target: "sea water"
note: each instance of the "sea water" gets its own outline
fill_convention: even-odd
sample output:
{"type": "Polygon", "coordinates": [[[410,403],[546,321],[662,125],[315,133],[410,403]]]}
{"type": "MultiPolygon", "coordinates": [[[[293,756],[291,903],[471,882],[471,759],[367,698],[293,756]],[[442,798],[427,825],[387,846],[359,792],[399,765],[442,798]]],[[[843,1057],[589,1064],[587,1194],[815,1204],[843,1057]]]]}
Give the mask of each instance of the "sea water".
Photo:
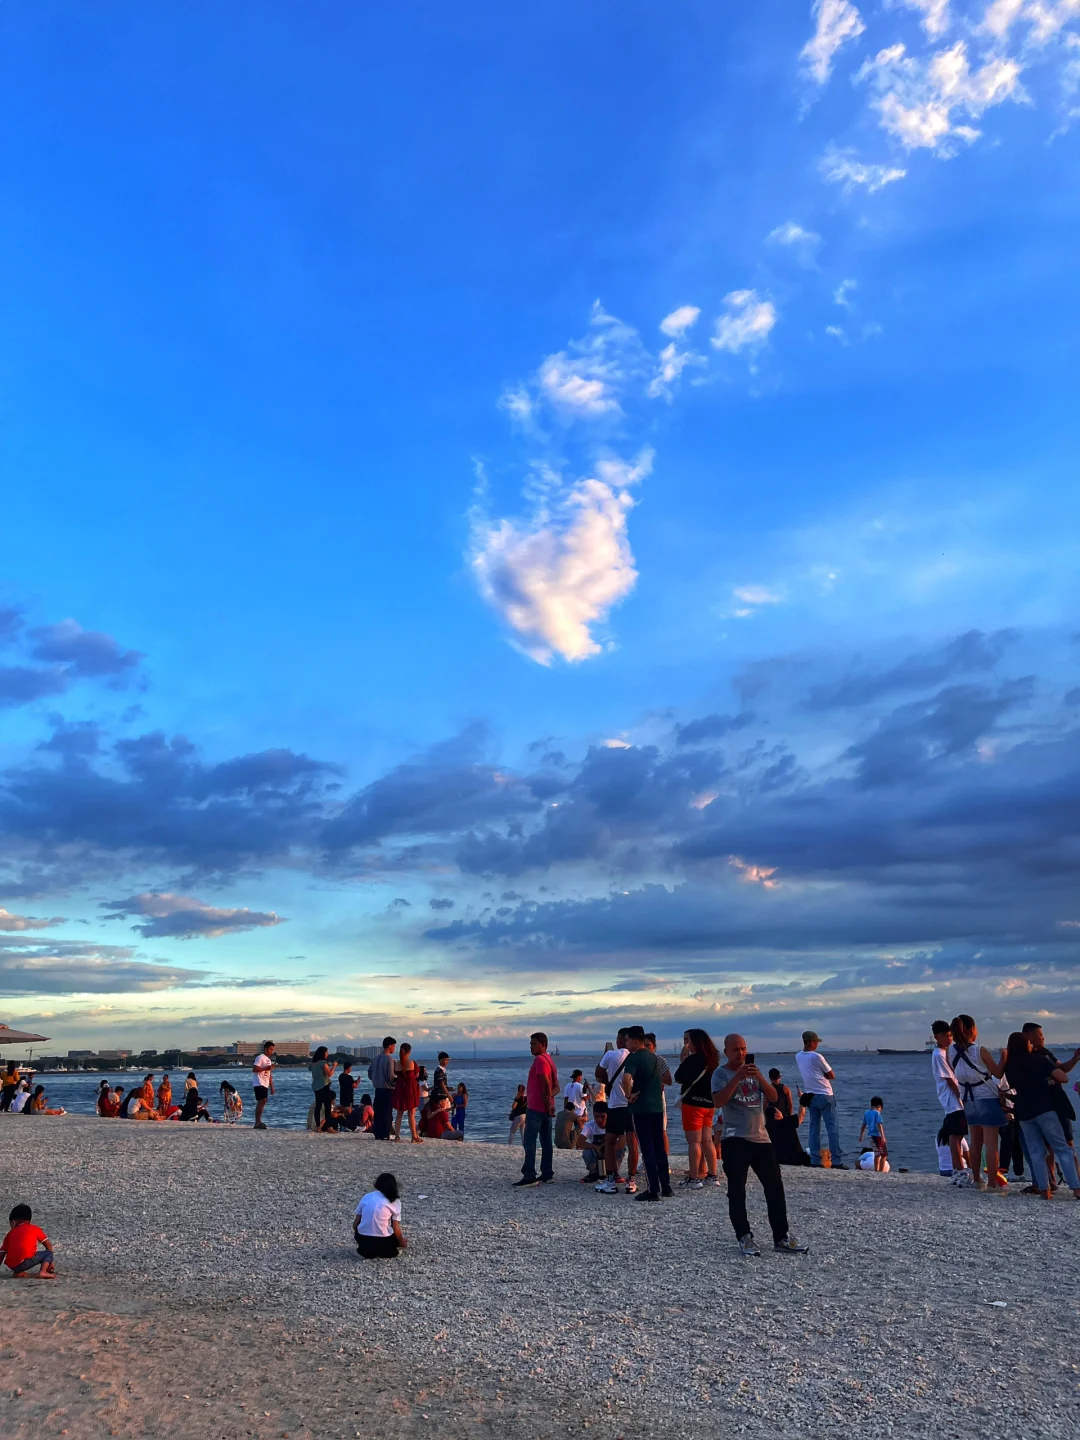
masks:
{"type": "MultiPolygon", "coordinates": [[[[873,1095],[882,1096],[890,1165],[918,1171],[937,1170],[935,1138],[943,1117],[930,1071],[930,1055],[881,1055],[865,1052],[825,1051],[837,1077],[834,1085],[844,1162],[854,1163],[862,1117],[873,1095]]],[[[465,1140],[506,1141],[509,1129],[508,1113],[518,1084],[525,1081],[531,1060],[524,1057],[451,1061],[448,1071],[452,1089],[462,1080],[469,1090],[465,1140]]],[[[93,1114],[101,1078],[129,1089],[145,1074],[83,1072],[40,1075],[51,1103],[75,1114],[93,1114]]],[[[275,1069],[275,1095],[270,1099],[264,1119],[272,1126],[303,1129],[312,1097],[310,1076],[306,1067],[281,1067],[275,1069]]],[[[254,1106],[250,1068],[197,1070],[200,1091],[215,1118],[223,1114],[219,1084],[225,1078],[238,1089],[244,1104],[244,1125],[252,1123],[254,1106]]],[[[764,1072],[776,1065],[795,1098],[800,1087],[794,1055],[758,1052],[755,1061],[764,1072]]],[[[568,1083],[572,1069],[580,1068],[591,1081],[598,1055],[556,1057],[561,1086],[568,1083]]],[[[668,1089],[669,1135],[672,1154],[685,1154],[686,1146],[673,1097],[677,1092],[668,1089]]],[[[357,1097],[371,1089],[364,1064],[354,1064],[357,1097]]],[[[171,1071],[174,1094],[182,1100],[185,1070],[171,1071]]],[[[435,1061],[430,1057],[417,1056],[432,1076],[435,1061]]],[[[804,1146],[808,1147],[808,1121],[799,1132],[804,1146]]],[[[666,1056],[673,1071],[678,1060],[666,1056]]],[[[822,1126],[822,1143],[828,1142],[822,1126]]]]}

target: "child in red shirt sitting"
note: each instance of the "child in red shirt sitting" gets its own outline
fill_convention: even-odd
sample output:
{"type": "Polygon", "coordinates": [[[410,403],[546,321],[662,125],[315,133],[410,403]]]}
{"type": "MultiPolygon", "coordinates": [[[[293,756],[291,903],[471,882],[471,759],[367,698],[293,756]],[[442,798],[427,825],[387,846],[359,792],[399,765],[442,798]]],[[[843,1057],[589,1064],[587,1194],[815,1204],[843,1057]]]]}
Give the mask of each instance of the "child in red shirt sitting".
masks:
{"type": "Polygon", "coordinates": [[[38,1269],[37,1279],[55,1278],[54,1256],[46,1233],[39,1227],[32,1224],[32,1211],[28,1205],[20,1204],[14,1207],[9,1216],[9,1231],[0,1244],[0,1256],[14,1276],[29,1276],[32,1270],[38,1269]]]}

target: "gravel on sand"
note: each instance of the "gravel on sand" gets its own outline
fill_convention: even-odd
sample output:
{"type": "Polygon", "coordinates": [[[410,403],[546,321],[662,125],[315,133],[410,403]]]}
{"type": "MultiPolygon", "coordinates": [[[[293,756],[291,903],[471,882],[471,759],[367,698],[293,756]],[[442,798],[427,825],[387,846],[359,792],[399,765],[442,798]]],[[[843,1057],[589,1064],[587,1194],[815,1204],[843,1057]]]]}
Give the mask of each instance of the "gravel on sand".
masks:
{"type": "MultiPolygon", "coordinates": [[[[121,1295],[175,1338],[157,1357],[165,1378],[211,1343],[230,1360],[233,1400],[279,1370],[295,1420],[265,1428],[190,1428],[175,1415],[169,1435],[311,1435],[396,1434],[386,1417],[421,1417],[444,1436],[492,1433],[550,1437],[587,1430],[601,1437],[824,1434],[842,1427],[873,1435],[956,1437],[1027,1431],[1055,1440],[1080,1434],[1080,1207],[1066,1190],[1055,1201],[957,1190],[936,1176],[785,1170],[793,1232],[812,1247],[808,1257],[773,1253],[760,1190],[750,1179],[750,1212],[763,1253],[758,1260],[738,1255],[721,1187],[682,1194],[658,1206],[592,1192],[578,1155],[556,1152],[556,1184],[516,1191],[521,1149],[487,1144],[384,1144],[367,1137],[57,1118],[0,1117],[0,1208],[26,1200],[55,1242],[61,1278],[49,1285],[4,1281],[3,1304],[17,1291],[29,1323],[75,1302],[117,1315],[121,1295]],[[409,1250],[395,1262],[361,1262],[350,1240],[355,1203],[384,1168],[399,1176],[409,1250]],[[353,1389],[339,1413],[326,1403],[328,1354],[351,1366],[353,1389]],[[251,1344],[265,1319],[268,1343],[251,1344]],[[361,1397],[365,1423],[352,1424],[361,1397]]],[[[0,1395],[10,1395],[18,1345],[0,1357],[0,1395]]],[[[7,1403],[0,1436],[39,1433],[18,1428],[7,1403]]]]}

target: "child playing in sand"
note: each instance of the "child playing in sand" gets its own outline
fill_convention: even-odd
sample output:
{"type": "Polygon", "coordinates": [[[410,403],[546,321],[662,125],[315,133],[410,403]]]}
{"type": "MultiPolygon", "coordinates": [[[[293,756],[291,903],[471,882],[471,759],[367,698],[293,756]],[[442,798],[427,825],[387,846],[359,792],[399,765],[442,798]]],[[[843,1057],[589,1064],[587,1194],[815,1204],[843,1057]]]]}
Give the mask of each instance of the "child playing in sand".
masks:
{"type": "Polygon", "coordinates": [[[32,1224],[32,1211],[28,1205],[18,1204],[11,1210],[9,1217],[10,1230],[0,1244],[0,1256],[14,1276],[44,1279],[55,1277],[54,1255],[46,1233],[39,1227],[32,1224]],[[38,1270],[37,1276],[31,1276],[30,1271],[38,1270]]]}
{"type": "Polygon", "coordinates": [[[875,1151],[874,1169],[879,1172],[884,1172],[886,1168],[887,1152],[885,1134],[882,1119],[883,1101],[881,1097],[875,1095],[871,1100],[869,1109],[864,1113],[863,1122],[858,1140],[861,1148],[865,1134],[869,1146],[875,1151]]]}
{"type": "Polygon", "coordinates": [[[375,1188],[361,1199],[354,1216],[354,1235],[359,1255],[364,1259],[394,1258],[407,1244],[400,1225],[401,1206],[398,1183],[392,1174],[382,1173],[376,1179],[375,1188]]]}

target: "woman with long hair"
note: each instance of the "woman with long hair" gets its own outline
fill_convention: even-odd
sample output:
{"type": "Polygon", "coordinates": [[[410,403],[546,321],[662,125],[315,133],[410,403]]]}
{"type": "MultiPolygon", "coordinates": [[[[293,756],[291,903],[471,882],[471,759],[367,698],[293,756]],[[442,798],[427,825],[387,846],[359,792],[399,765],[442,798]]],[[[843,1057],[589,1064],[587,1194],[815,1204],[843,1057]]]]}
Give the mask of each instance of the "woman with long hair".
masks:
{"type": "Polygon", "coordinates": [[[417,1131],[415,1112],[420,1103],[418,1066],[411,1058],[412,1046],[407,1041],[400,1046],[399,1055],[395,1065],[395,1077],[393,1105],[395,1111],[394,1140],[400,1141],[400,1133],[403,1116],[407,1115],[412,1143],[425,1143],[417,1131]]]}
{"type": "Polygon", "coordinates": [[[1014,1107],[1030,1156],[1034,1188],[1047,1200],[1052,1198],[1051,1171],[1047,1156],[1048,1149],[1056,1159],[1067,1182],[1076,1198],[1080,1199],[1080,1172],[1075,1154],[1066,1139],[1060,1118],[1055,1109],[1054,1085],[1066,1083],[1068,1075],[1044,1054],[1034,1053],[1030,1036],[1019,1031],[1009,1035],[1005,1064],[1006,1077],[1016,1096],[1014,1107]]]}
{"type": "Polygon", "coordinates": [[[703,1189],[706,1180],[716,1181],[717,1176],[717,1156],[712,1132],[713,1106],[711,1077],[720,1062],[717,1049],[709,1034],[703,1029],[693,1028],[685,1032],[680,1064],[674,1074],[674,1082],[679,1085],[683,1128],[688,1150],[688,1178],[682,1183],[689,1189],[703,1189]]]}
{"type": "Polygon", "coordinates": [[[336,1068],[336,1062],[330,1062],[328,1047],[321,1044],[312,1056],[309,1066],[314,1097],[314,1129],[319,1130],[329,1129],[332,1116],[333,1095],[332,1078],[336,1068]]]}
{"type": "Polygon", "coordinates": [[[1007,1177],[1001,1174],[999,1166],[999,1133],[1006,1120],[1000,1097],[1000,1081],[1005,1072],[1005,1060],[996,1058],[988,1048],[977,1044],[978,1032],[974,1019],[968,1015],[957,1015],[951,1023],[953,1041],[948,1050],[948,1058],[960,1090],[967,1122],[971,1172],[974,1186],[981,1187],[981,1157],[985,1151],[986,1185],[989,1190],[1003,1191],[1007,1189],[1007,1177]]]}

